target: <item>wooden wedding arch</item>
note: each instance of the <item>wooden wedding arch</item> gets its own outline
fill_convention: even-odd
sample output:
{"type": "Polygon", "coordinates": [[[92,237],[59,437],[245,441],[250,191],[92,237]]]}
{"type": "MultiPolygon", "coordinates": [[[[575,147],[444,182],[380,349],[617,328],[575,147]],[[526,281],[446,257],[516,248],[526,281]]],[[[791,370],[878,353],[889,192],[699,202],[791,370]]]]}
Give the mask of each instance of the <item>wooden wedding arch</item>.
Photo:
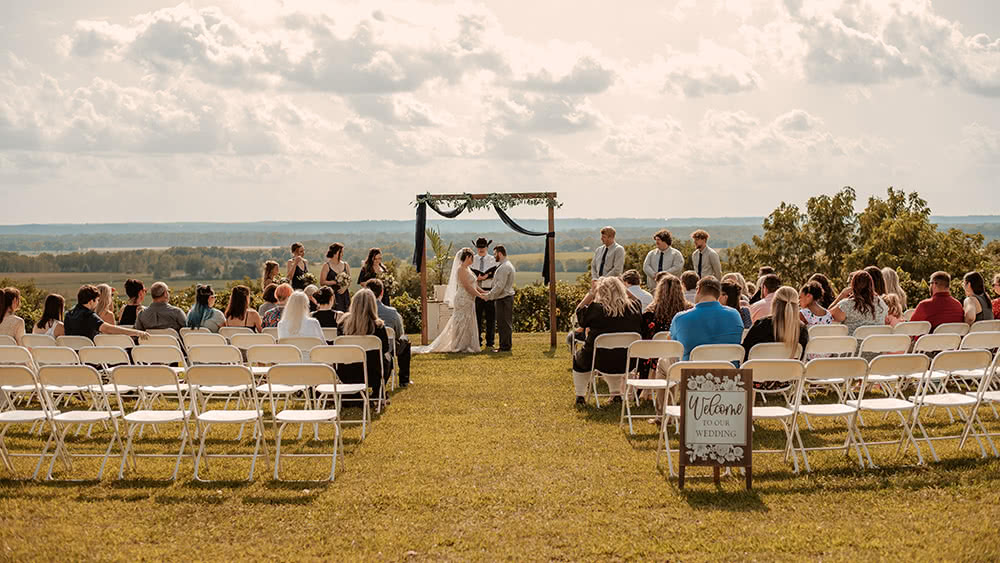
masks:
{"type": "Polygon", "coordinates": [[[494,207],[503,222],[517,232],[535,236],[546,235],[545,253],[547,257],[545,265],[549,289],[550,346],[554,348],[557,343],[555,252],[555,222],[554,209],[560,205],[557,201],[555,192],[527,192],[521,193],[465,194],[418,194],[415,199],[418,207],[417,234],[417,246],[415,250],[414,262],[420,272],[421,290],[421,341],[423,345],[429,344],[427,318],[428,309],[425,231],[426,208],[420,208],[429,204],[436,212],[447,217],[456,217],[461,211],[494,207]],[[521,203],[546,205],[548,209],[548,231],[544,233],[535,233],[527,231],[515,224],[505,213],[506,208],[521,203]],[[433,207],[438,202],[461,205],[451,214],[445,214],[433,207]]]}

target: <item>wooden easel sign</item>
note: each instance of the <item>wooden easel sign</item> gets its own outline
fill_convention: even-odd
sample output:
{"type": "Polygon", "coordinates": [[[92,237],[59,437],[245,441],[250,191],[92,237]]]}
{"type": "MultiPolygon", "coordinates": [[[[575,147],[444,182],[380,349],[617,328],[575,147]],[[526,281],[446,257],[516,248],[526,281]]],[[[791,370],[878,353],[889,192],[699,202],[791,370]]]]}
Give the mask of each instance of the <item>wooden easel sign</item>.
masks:
{"type": "Polygon", "coordinates": [[[680,454],[678,487],[683,490],[686,466],[712,466],[715,484],[720,482],[720,467],[745,467],[747,490],[752,489],[752,414],[753,400],[752,371],[735,369],[683,369],[681,373],[680,390],[681,415],[680,420],[680,454]]]}

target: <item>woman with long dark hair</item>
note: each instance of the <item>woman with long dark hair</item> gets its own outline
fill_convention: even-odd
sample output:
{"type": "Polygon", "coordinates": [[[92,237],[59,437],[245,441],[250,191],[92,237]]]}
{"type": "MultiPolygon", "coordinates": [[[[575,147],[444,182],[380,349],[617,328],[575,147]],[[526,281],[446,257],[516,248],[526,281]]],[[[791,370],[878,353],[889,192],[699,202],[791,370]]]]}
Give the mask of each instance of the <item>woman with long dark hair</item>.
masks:
{"type": "Polygon", "coordinates": [[[321,285],[330,287],[335,291],[334,310],[347,313],[351,300],[349,289],[350,267],[348,263],[343,261],[344,245],[340,243],[334,243],[329,246],[326,254],[327,260],[321,271],[320,280],[321,285]]]}
{"type": "Polygon", "coordinates": [[[218,333],[220,327],[225,325],[226,321],[225,315],[219,310],[214,308],[215,300],[215,293],[210,285],[198,285],[196,289],[196,301],[187,316],[187,327],[195,329],[200,328],[206,328],[212,332],[218,333]]]}
{"type": "Polygon", "coordinates": [[[305,279],[305,275],[308,271],[308,261],[304,258],[305,250],[304,245],[299,242],[294,242],[290,248],[292,256],[287,262],[287,276],[293,289],[301,291],[306,287],[307,283],[305,279]]]}
{"type": "Polygon", "coordinates": [[[22,339],[25,333],[25,325],[23,319],[15,314],[20,307],[21,303],[20,291],[14,287],[7,287],[0,290],[0,334],[11,336],[19,347],[22,343],[22,339]]]}
{"type": "MultiPolygon", "coordinates": [[[[371,248],[360,270],[358,280],[359,285],[364,287],[366,282],[377,277],[381,274],[385,273],[387,269],[382,262],[382,251],[378,248],[371,248]]],[[[388,306],[390,305],[389,292],[384,290],[381,299],[382,303],[388,306]]]]}
{"type": "Polygon", "coordinates": [[[844,289],[830,310],[834,320],[848,326],[849,335],[853,335],[856,329],[862,326],[883,325],[888,312],[888,307],[883,299],[875,293],[872,277],[867,271],[862,270],[853,273],[850,280],[850,285],[844,289]]]}
{"type": "Polygon", "coordinates": [[[49,294],[45,300],[42,315],[33,328],[32,334],[45,334],[54,337],[64,336],[63,318],[65,306],[65,300],[61,295],[55,294],[49,294]]]}
{"type": "Polygon", "coordinates": [[[225,313],[225,322],[224,326],[231,327],[246,327],[251,328],[256,332],[260,332],[262,327],[261,315],[250,306],[250,290],[247,286],[241,285],[233,287],[225,313]]]}
{"type": "Polygon", "coordinates": [[[822,306],[822,302],[824,295],[824,289],[818,281],[813,280],[808,282],[800,288],[799,295],[799,299],[800,319],[807,327],[817,325],[828,325],[833,323],[833,316],[827,309],[822,306]]]}
{"type": "Polygon", "coordinates": [[[829,309],[835,301],[837,294],[828,277],[821,273],[815,273],[810,277],[809,281],[816,281],[821,287],[823,292],[822,297],[819,301],[820,305],[825,309],[829,309]]]}
{"type": "Polygon", "coordinates": [[[974,271],[966,274],[963,279],[963,285],[966,293],[966,297],[963,303],[963,308],[965,312],[965,321],[970,324],[984,320],[994,320],[991,302],[985,288],[985,281],[983,277],[979,272],[974,271]]]}
{"type": "Polygon", "coordinates": [[[131,326],[135,324],[138,314],[143,309],[142,302],[146,294],[146,290],[142,281],[135,279],[127,279],[124,285],[125,291],[128,298],[127,303],[123,306],[119,316],[119,324],[131,326]]]}
{"type": "Polygon", "coordinates": [[[863,270],[871,276],[872,280],[872,287],[875,294],[880,296],[886,294],[886,286],[884,277],[881,269],[876,266],[868,266],[863,270]]]}

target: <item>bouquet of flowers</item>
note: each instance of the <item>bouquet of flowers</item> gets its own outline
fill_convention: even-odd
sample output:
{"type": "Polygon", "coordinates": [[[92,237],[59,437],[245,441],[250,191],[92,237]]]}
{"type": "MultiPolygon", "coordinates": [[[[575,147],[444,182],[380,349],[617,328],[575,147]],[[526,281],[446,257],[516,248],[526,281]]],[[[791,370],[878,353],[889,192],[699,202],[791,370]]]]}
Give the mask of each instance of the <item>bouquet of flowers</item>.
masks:
{"type": "Polygon", "coordinates": [[[387,268],[378,273],[377,278],[383,283],[385,294],[391,297],[394,295],[394,291],[396,284],[395,276],[387,268]]]}
{"type": "Polygon", "coordinates": [[[337,290],[340,291],[350,287],[351,283],[351,279],[349,274],[346,270],[338,274],[337,274],[335,279],[337,286],[337,290]]]}
{"type": "Polygon", "coordinates": [[[314,274],[310,272],[306,272],[301,278],[306,282],[307,285],[319,285],[318,278],[314,274]]]}

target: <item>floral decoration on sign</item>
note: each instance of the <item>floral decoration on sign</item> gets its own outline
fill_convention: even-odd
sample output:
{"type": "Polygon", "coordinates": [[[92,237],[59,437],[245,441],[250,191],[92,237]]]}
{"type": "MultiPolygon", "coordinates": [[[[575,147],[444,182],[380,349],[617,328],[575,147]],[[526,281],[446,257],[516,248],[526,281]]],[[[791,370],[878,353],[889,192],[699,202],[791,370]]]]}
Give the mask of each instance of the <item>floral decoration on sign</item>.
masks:
{"type": "Polygon", "coordinates": [[[713,391],[730,392],[742,392],[745,390],[742,378],[719,377],[707,372],[707,374],[689,377],[687,381],[687,389],[691,391],[702,391],[709,392],[713,391]]]}
{"type": "Polygon", "coordinates": [[[743,459],[744,453],[743,447],[729,444],[692,444],[687,451],[687,455],[691,460],[710,459],[721,463],[726,462],[730,463],[739,461],[743,459]]]}

